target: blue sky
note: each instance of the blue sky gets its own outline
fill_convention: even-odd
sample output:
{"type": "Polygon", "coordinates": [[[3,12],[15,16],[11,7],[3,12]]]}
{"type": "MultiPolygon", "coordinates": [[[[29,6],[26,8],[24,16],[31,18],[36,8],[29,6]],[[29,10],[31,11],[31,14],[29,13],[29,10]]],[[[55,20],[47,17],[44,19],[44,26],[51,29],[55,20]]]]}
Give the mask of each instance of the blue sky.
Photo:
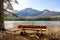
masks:
{"type": "Polygon", "coordinates": [[[17,10],[21,10],[27,8],[31,8],[36,9],[41,11],[42,10],[47,9],[53,11],[59,11],[60,13],[60,0],[18,0],[19,4],[20,5],[14,4],[13,5],[14,9],[17,10]]]}

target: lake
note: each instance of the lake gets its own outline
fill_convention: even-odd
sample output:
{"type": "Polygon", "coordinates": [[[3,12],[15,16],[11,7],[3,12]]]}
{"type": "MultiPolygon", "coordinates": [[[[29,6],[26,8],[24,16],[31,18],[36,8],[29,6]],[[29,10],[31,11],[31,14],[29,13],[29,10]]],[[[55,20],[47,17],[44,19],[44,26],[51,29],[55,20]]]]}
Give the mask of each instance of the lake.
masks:
{"type": "Polygon", "coordinates": [[[60,21],[4,21],[4,25],[6,29],[13,28],[17,28],[18,25],[33,25],[31,24],[36,25],[48,25],[46,26],[50,25],[54,25],[58,26],[59,25],[60,27],[60,21]]]}

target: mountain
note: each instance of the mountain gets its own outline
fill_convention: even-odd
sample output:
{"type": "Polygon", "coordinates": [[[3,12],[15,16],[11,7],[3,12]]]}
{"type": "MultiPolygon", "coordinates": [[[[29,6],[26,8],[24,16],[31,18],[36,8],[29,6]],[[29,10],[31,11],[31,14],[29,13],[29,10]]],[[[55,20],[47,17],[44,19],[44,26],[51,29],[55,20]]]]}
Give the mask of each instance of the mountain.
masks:
{"type": "Polygon", "coordinates": [[[18,11],[17,15],[22,18],[32,18],[43,17],[47,17],[50,16],[48,17],[53,16],[59,16],[60,14],[60,12],[51,11],[46,9],[45,9],[42,11],[36,10],[32,8],[27,8],[25,9],[24,9],[20,11],[18,11]]]}
{"type": "Polygon", "coordinates": [[[44,17],[50,16],[48,17],[53,16],[60,16],[60,12],[53,11],[45,10],[47,9],[43,10],[43,13],[39,16],[46,16],[44,17]]]}
{"type": "Polygon", "coordinates": [[[39,11],[31,8],[28,8],[24,9],[18,12],[17,15],[20,17],[24,18],[27,17],[25,18],[29,17],[28,18],[32,17],[36,17],[42,14],[42,11],[39,11]]]}

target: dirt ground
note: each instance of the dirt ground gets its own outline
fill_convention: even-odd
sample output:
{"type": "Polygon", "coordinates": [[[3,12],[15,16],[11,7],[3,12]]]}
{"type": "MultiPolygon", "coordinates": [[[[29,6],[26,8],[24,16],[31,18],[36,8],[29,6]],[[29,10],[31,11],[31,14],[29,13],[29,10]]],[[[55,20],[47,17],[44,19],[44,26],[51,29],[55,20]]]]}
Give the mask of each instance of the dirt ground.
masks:
{"type": "Polygon", "coordinates": [[[45,38],[41,38],[35,36],[37,35],[30,35],[22,36],[19,34],[13,34],[4,32],[0,32],[0,40],[48,40],[45,38]]]}
{"type": "Polygon", "coordinates": [[[44,36],[44,35],[41,37],[39,37],[35,35],[27,35],[23,36],[19,34],[15,34],[3,32],[0,32],[0,40],[60,40],[60,39],[56,38],[52,38],[51,35],[47,36],[44,36]]]}

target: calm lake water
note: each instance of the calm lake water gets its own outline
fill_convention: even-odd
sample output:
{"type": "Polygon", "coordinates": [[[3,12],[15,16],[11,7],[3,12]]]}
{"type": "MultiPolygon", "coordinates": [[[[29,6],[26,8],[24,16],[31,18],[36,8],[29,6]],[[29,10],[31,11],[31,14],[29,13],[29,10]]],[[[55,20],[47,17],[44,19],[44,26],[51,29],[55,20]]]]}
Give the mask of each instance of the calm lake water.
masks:
{"type": "Polygon", "coordinates": [[[22,24],[23,25],[33,25],[31,24],[36,25],[60,25],[60,21],[4,21],[4,25],[6,29],[11,28],[17,28],[17,26],[22,24]]]}

